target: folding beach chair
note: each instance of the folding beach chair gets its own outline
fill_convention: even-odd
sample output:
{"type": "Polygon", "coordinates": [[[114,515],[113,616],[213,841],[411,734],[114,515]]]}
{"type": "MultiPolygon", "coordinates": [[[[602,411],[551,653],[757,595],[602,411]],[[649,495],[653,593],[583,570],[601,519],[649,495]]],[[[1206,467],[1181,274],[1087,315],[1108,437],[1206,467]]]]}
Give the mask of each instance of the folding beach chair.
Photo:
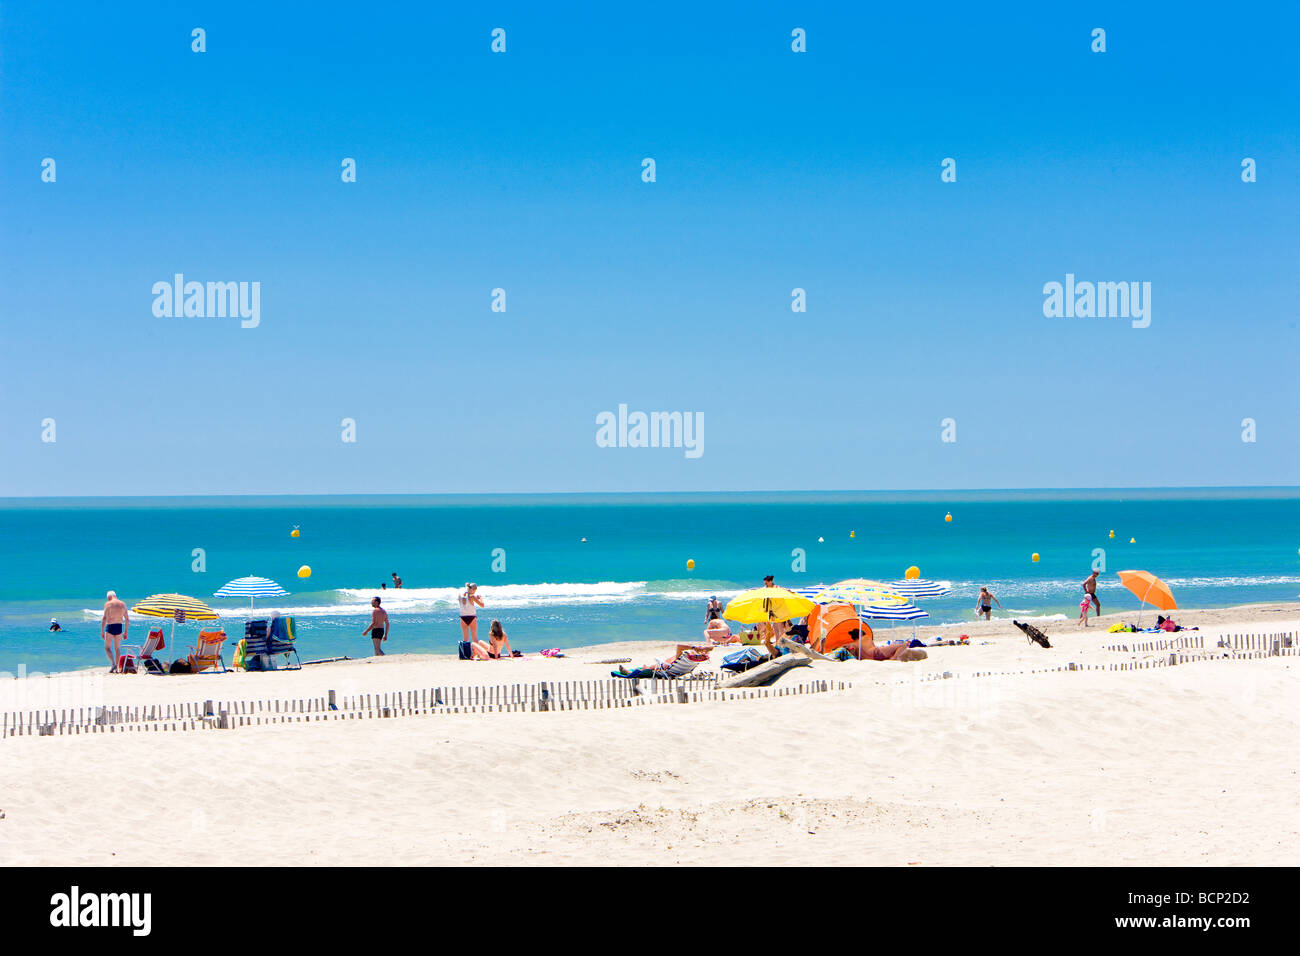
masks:
{"type": "Polygon", "coordinates": [[[208,669],[223,673],[227,671],[221,651],[227,635],[224,631],[200,631],[196,646],[191,649],[191,653],[188,657],[192,673],[199,673],[208,669]]]}
{"type": "Polygon", "coordinates": [[[708,655],[689,651],[678,656],[675,660],[668,662],[667,666],[654,668],[653,677],[663,679],[675,679],[684,677],[692,672],[702,663],[708,660],[708,655]]]}
{"type": "Polygon", "coordinates": [[[121,645],[118,669],[124,673],[143,673],[157,675],[167,674],[166,664],[155,657],[156,652],[165,647],[164,636],[162,628],[154,628],[149,631],[144,645],[121,645]]]}
{"type": "Polygon", "coordinates": [[[274,656],[284,655],[285,669],[301,669],[301,662],[296,647],[296,625],[293,616],[273,617],[267,637],[267,653],[272,656],[272,666],[274,670],[274,656]],[[290,655],[296,663],[290,667],[290,655]]]}

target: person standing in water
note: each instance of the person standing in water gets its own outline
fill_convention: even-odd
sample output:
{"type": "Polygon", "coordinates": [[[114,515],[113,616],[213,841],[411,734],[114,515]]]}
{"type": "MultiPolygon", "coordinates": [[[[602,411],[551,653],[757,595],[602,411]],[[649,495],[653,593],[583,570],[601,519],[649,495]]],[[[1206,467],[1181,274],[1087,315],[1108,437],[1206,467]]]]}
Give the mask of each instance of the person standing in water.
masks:
{"type": "Polygon", "coordinates": [[[465,591],[458,596],[460,619],[462,630],[462,640],[472,643],[477,642],[477,609],[485,606],[481,598],[477,596],[477,584],[470,582],[466,582],[465,591]]]}
{"type": "Polygon", "coordinates": [[[1082,587],[1087,596],[1088,596],[1097,616],[1101,616],[1101,609],[1099,600],[1096,594],[1097,582],[1098,584],[1099,571],[1093,570],[1089,577],[1082,583],[1082,587]]]}
{"type": "Polygon", "coordinates": [[[111,662],[110,673],[117,673],[121,642],[123,638],[129,635],[129,613],[125,604],[117,596],[115,592],[110,590],[106,595],[106,601],[101,620],[101,636],[106,654],[111,662]]]}
{"type": "Polygon", "coordinates": [[[387,640],[387,636],[390,629],[389,617],[386,611],[381,606],[381,598],[377,596],[372,599],[372,619],[370,624],[363,633],[363,637],[369,634],[372,641],[375,656],[385,656],[380,644],[387,640]]]}
{"type": "Polygon", "coordinates": [[[982,616],[986,620],[991,620],[991,604],[996,603],[999,609],[1003,609],[996,596],[992,594],[986,586],[982,586],[980,592],[976,609],[977,613],[977,619],[982,616]]]}
{"type": "Polygon", "coordinates": [[[403,587],[402,579],[398,576],[396,572],[392,572],[391,575],[393,582],[394,588],[399,589],[403,587]]]}

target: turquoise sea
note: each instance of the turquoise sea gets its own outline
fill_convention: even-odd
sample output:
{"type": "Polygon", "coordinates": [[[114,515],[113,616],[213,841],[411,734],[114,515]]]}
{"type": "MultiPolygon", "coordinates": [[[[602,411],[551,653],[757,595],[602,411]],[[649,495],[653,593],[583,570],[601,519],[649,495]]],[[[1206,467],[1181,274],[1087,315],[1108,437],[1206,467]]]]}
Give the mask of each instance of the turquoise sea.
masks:
{"type": "MultiPolygon", "coordinates": [[[[1298,599],[1300,587],[1300,489],[1217,489],[1053,492],[560,495],[516,496],[0,499],[0,673],[41,672],[107,665],[98,636],[98,613],[110,588],[131,604],[153,593],[174,591],[202,598],[221,611],[232,642],[242,634],[248,604],[211,597],[224,582],[243,575],[271,576],[292,593],[258,608],[296,615],[304,658],[368,655],[369,641],[361,637],[370,598],[379,593],[393,618],[390,652],[454,653],[459,636],[454,596],[467,580],[477,581],[487,605],[481,620],[501,619],[516,648],[526,651],[623,639],[689,639],[700,635],[707,597],[758,585],[768,572],[789,587],[861,576],[890,581],[917,564],[926,578],[952,582],[952,594],[920,604],[932,615],[920,625],[970,620],[979,584],[990,584],[1011,617],[1076,615],[1080,583],[1104,549],[1103,610],[1137,609],[1137,601],[1118,584],[1114,571],[1145,568],[1168,580],[1184,608],[1298,599]],[[379,590],[393,570],[405,581],[402,592],[379,590]],[[58,634],[46,630],[52,616],[66,628],[58,634]]],[[[177,634],[191,639],[198,627],[188,623],[177,634]]]]}

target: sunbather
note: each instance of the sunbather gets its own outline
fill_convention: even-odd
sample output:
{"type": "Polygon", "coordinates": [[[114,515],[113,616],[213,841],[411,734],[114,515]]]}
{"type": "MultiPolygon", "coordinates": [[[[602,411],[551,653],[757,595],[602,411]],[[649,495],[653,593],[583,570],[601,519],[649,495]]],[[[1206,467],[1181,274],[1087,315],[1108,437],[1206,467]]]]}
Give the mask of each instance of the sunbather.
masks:
{"type": "Polygon", "coordinates": [[[634,679],[655,677],[676,677],[688,673],[700,664],[708,660],[712,645],[677,644],[673,657],[665,661],[656,661],[654,665],[634,669],[630,671],[620,665],[617,671],[611,671],[611,676],[634,679]]]}
{"type": "Polygon", "coordinates": [[[910,648],[906,642],[882,646],[876,645],[870,636],[863,635],[843,647],[849,656],[860,660],[883,661],[900,661],[904,662],[922,660],[929,656],[922,648],[910,648]]]}

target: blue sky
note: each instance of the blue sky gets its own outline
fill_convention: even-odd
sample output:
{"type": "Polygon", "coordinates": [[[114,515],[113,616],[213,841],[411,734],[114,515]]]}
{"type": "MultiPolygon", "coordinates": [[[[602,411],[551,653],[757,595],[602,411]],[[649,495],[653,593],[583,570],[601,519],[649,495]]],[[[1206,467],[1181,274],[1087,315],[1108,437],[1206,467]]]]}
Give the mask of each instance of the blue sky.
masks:
{"type": "Polygon", "coordinates": [[[969,5],[881,11],[853,5],[421,5],[406,11],[232,3],[121,9],[95,4],[0,4],[0,411],[0,495],[601,491],[1296,484],[1300,413],[1296,382],[1300,279],[1300,87],[1291,46],[1300,21],[1295,4],[1262,5],[1238,16],[1210,6],[1069,4],[1055,10],[969,5]],[[233,319],[155,317],[151,287],[179,272],[193,280],[261,282],[261,325],[245,330],[233,319]],[[1065,278],[1152,283],[1151,327],[1116,318],[1045,318],[1042,285],[1065,278]],[[597,447],[595,417],[625,402],[632,410],[701,412],[705,451],[597,447]],[[342,158],[357,159],[357,183],[340,182],[342,158]],[[489,51],[493,27],[507,30],[507,53],[489,51]],[[957,183],[939,181],[944,157],[957,159],[957,183]],[[1092,28],[1106,28],[1107,52],[1090,52],[1092,28]],[[1241,182],[1242,158],[1257,160],[1258,182],[1241,182]],[[793,28],[806,29],[808,53],[790,51],[793,28]],[[340,441],[342,418],[357,421],[357,442],[340,441]],[[192,28],[206,29],[207,52],[191,52],[192,28]],[[806,289],[807,313],[790,311],[794,287],[806,289]],[[657,182],[641,182],[642,158],[655,158],[657,182]],[[41,182],[43,158],[56,159],[57,182],[41,182]],[[495,287],[506,289],[507,312],[489,310],[495,287]],[[1242,442],[1241,420],[1256,419],[1257,442],[1242,442]],[[956,419],[956,443],[939,440],[946,417],[956,419]],[[54,418],[57,441],[41,442],[43,419],[54,418]]]}

